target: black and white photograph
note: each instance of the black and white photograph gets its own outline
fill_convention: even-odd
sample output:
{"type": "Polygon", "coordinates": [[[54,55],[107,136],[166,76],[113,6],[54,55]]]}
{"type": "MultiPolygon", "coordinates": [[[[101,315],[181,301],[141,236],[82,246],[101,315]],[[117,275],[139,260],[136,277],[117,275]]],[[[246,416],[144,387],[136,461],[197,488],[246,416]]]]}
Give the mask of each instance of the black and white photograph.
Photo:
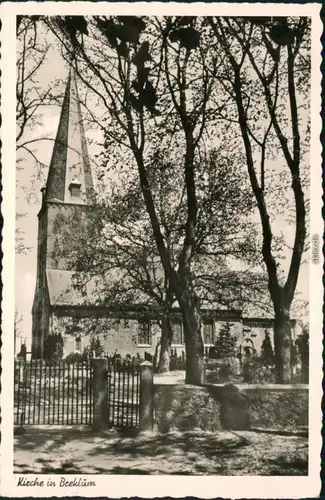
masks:
{"type": "MultiPolygon", "coordinates": [[[[3,332],[9,385],[5,422],[12,440],[12,491],[17,495],[113,494],[104,487],[114,475],[118,497],[131,490],[122,475],[134,476],[145,485],[144,475],[161,476],[161,491],[148,491],[149,496],[167,492],[168,484],[175,485],[175,496],[190,494],[190,481],[217,478],[221,485],[251,478],[259,486],[243,489],[246,497],[291,497],[277,488],[284,476],[298,495],[317,495],[320,490],[322,282],[322,248],[320,128],[320,34],[319,5],[240,5],[216,9],[177,4],[123,4],[78,6],[50,3],[29,8],[11,7],[6,18],[15,31],[13,47],[6,47],[13,75],[6,95],[12,96],[15,132],[11,126],[11,185],[13,273],[6,278],[14,290],[3,332]]],[[[203,482],[191,492],[199,496],[219,496],[217,481],[204,493],[203,482]]],[[[4,204],[9,189],[4,181],[4,204]]],[[[6,213],[3,238],[6,246],[6,213]]]]}

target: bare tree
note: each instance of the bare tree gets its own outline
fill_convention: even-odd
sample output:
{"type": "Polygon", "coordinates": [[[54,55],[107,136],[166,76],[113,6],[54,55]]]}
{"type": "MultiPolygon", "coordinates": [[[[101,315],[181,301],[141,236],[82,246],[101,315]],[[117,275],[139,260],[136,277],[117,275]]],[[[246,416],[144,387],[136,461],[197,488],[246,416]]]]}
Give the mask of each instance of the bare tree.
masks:
{"type": "Polygon", "coordinates": [[[35,156],[34,152],[30,149],[30,145],[38,140],[23,140],[27,130],[35,128],[39,119],[39,114],[43,106],[53,104],[57,104],[57,98],[53,93],[53,89],[49,82],[46,89],[39,83],[39,73],[49,54],[50,46],[47,40],[44,32],[45,28],[38,16],[18,16],[17,23],[17,39],[18,43],[16,67],[17,67],[16,92],[16,122],[17,126],[16,141],[16,149],[25,151],[32,156],[38,164],[38,160],[35,156]]]}
{"type": "Polygon", "coordinates": [[[203,380],[203,345],[201,331],[200,297],[196,288],[194,262],[198,240],[198,180],[201,172],[200,151],[211,148],[212,143],[233,134],[235,147],[239,147],[238,132],[243,146],[242,162],[246,167],[262,225],[262,255],[268,275],[268,286],[275,314],[275,349],[278,382],[286,382],[290,377],[290,308],[295,292],[306,237],[306,206],[302,184],[302,161],[305,145],[301,139],[301,115],[296,95],[305,96],[308,91],[308,23],[306,19],[283,19],[253,18],[249,19],[181,17],[143,18],[128,16],[86,18],[77,16],[45,20],[60,41],[68,59],[75,67],[81,81],[96,95],[106,111],[102,121],[105,138],[106,165],[128,163],[129,169],[136,169],[141,190],[160,260],[182,313],[186,346],[187,382],[200,384],[203,380]],[[156,152],[167,152],[168,159],[180,173],[180,192],[184,192],[184,224],[180,232],[176,268],[172,260],[149,174],[150,166],[155,164],[156,152]],[[292,188],[294,210],[295,236],[287,278],[280,269],[277,249],[283,243],[272,227],[273,209],[280,211],[289,201],[284,197],[281,204],[275,199],[292,188]],[[282,173],[269,169],[269,161],[284,162],[282,173]],[[221,125],[226,122],[228,129],[221,125]]]}
{"type": "MultiPolygon", "coordinates": [[[[37,170],[36,174],[37,178],[45,167],[38,156],[36,150],[40,141],[54,139],[46,137],[41,131],[39,137],[29,137],[38,127],[44,106],[57,104],[57,91],[53,92],[53,87],[49,81],[46,89],[39,81],[40,72],[49,55],[50,47],[46,37],[45,27],[38,16],[17,16],[16,24],[17,40],[17,54],[16,67],[17,71],[16,88],[16,157],[17,170],[22,169],[22,164],[27,158],[31,159],[37,170]]],[[[16,218],[17,225],[16,232],[16,253],[26,253],[29,249],[24,240],[24,235],[18,224],[25,214],[17,213],[16,218]]]]}
{"type": "Polygon", "coordinates": [[[22,335],[23,333],[21,330],[21,323],[23,320],[23,315],[19,313],[17,309],[15,309],[14,324],[14,353],[16,353],[17,341],[18,338],[22,339],[22,335]]]}
{"type": "Polygon", "coordinates": [[[306,204],[303,186],[305,160],[309,137],[309,57],[310,27],[308,18],[285,18],[211,18],[210,23],[213,34],[225,53],[223,71],[218,75],[226,94],[234,105],[227,117],[232,119],[239,124],[250,183],[256,200],[262,227],[262,253],[268,276],[268,286],[275,314],[274,336],[277,379],[281,384],[291,380],[291,348],[290,309],[294,297],[306,239],[306,204]],[[276,239],[271,200],[276,191],[276,203],[280,213],[285,213],[290,202],[294,205],[292,219],[295,229],[294,241],[291,250],[290,264],[286,276],[280,271],[280,262],[275,249],[276,239]],[[268,164],[273,160],[278,161],[278,178],[274,171],[267,176],[268,164]],[[287,193],[292,189],[292,199],[287,193]]]}
{"type": "Polygon", "coordinates": [[[142,194],[150,220],[155,241],[162,265],[170,283],[182,313],[186,346],[187,383],[202,384],[204,371],[203,346],[201,330],[200,305],[192,285],[192,260],[194,252],[197,218],[195,159],[205,126],[208,113],[208,102],[218,62],[216,57],[209,58],[204,44],[197,50],[200,44],[193,25],[201,21],[194,18],[174,18],[154,19],[131,17],[86,19],[80,16],[55,19],[56,23],[49,21],[53,29],[67,49],[70,58],[74,56],[76,69],[81,80],[99,96],[107,111],[109,122],[106,127],[106,147],[112,141],[131,153],[132,161],[137,168],[142,194]],[[173,267],[157,211],[146,167],[154,160],[154,154],[161,141],[168,141],[178,154],[174,159],[176,168],[182,168],[186,198],[186,222],[184,227],[177,269],[173,267]],[[161,99],[157,108],[158,94],[161,99]]]}

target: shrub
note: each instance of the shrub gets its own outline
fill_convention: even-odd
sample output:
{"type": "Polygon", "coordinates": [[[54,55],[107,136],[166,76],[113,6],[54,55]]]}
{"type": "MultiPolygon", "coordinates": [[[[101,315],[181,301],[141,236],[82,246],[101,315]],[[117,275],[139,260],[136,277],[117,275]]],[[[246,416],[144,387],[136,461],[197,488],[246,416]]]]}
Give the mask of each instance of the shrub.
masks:
{"type": "Polygon", "coordinates": [[[17,358],[26,360],[27,352],[27,348],[25,344],[22,344],[21,347],[20,351],[17,356],[17,358]]]}
{"type": "Polygon", "coordinates": [[[243,381],[248,383],[255,384],[271,384],[275,383],[275,371],[274,366],[266,365],[265,360],[261,357],[254,356],[243,365],[243,381]]]}
{"type": "Polygon", "coordinates": [[[185,358],[184,358],[181,356],[177,356],[177,354],[172,354],[170,357],[169,370],[172,371],[181,370],[185,370],[186,368],[186,363],[185,358]]]}
{"type": "Polygon", "coordinates": [[[218,337],[215,342],[215,353],[214,355],[216,358],[223,359],[235,356],[237,351],[236,347],[237,341],[237,337],[231,333],[231,326],[228,322],[220,328],[218,337]]]}
{"type": "Polygon", "coordinates": [[[218,374],[221,382],[225,382],[229,380],[229,379],[232,374],[232,372],[230,364],[226,363],[220,366],[218,374]]]}
{"type": "Polygon", "coordinates": [[[129,353],[123,356],[115,351],[114,355],[106,355],[109,364],[109,368],[118,371],[122,371],[126,369],[130,371],[136,370],[143,361],[138,352],[136,356],[131,356],[129,353]]]}
{"type": "Polygon", "coordinates": [[[220,361],[218,361],[215,359],[208,359],[206,362],[206,370],[209,371],[216,371],[220,366],[220,361]]]}
{"type": "Polygon", "coordinates": [[[65,363],[69,364],[76,363],[81,363],[87,360],[87,356],[86,358],[85,355],[78,352],[72,352],[64,359],[65,363]]]}
{"type": "Polygon", "coordinates": [[[265,333],[265,337],[262,343],[261,350],[261,360],[264,365],[268,367],[269,366],[273,366],[274,364],[274,354],[269,333],[266,329],[265,333]]]}
{"type": "Polygon", "coordinates": [[[296,343],[298,349],[299,355],[301,361],[302,379],[302,383],[308,383],[309,375],[309,331],[307,327],[305,327],[301,335],[298,336],[296,343]]]}
{"type": "Polygon", "coordinates": [[[237,383],[241,381],[241,375],[239,361],[237,357],[233,357],[222,360],[210,359],[206,360],[206,381],[209,383],[216,383],[233,382],[237,382],[237,383]]]}
{"type": "Polygon", "coordinates": [[[291,360],[292,366],[297,366],[299,361],[299,354],[297,344],[292,341],[291,342],[291,360]]]}
{"type": "Polygon", "coordinates": [[[64,342],[62,337],[60,333],[57,333],[53,335],[49,335],[46,339],[44,345],[44,359],[46,359],[54,362],[59,360],[62,359],[63,355],[63,346],[64,342]]]}
{"type": "Polygon", "coordinates": [[[87,349],[89,353],[89,357],[93,357],[93,354],[94,352],[96,357],[100,357],[104,352],[104,349],[101,341],[99,337],[95,337],[93,334],[90,338],[90,342],[88,347],[87,349]]]}

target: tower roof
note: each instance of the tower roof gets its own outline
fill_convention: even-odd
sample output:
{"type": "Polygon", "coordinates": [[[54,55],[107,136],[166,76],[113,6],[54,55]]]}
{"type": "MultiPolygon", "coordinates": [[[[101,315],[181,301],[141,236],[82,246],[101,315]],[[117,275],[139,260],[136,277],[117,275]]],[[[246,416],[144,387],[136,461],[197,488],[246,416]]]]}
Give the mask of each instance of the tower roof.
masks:
{"type": "Polygon", "coordinates": [[[44,197],[44,201],[60,201],[66,203],[74,203],[87,204],[91,202],[91,195],[93,191],[93,182],[83,122],[79,97],[77,88],[76,77],[74,71],[70,70],[62,106],[60,118],[49,170],[44,197]],[[69,189],[71,183],[76,183],[80,184],[80,196],[75,196],[76,192],[69,189]]]}

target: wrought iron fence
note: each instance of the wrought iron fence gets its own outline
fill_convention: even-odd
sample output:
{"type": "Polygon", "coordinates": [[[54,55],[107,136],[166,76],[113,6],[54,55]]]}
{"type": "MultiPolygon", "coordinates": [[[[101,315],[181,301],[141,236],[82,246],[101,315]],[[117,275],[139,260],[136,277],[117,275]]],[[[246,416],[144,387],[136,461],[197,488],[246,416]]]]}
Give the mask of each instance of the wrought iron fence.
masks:
{"type": "MultiPolygon", "coordinates": [[[[93,411],[92,390],[92,372],[91,361],[77,362],[35,360],[28,362],[24,360],[15,360],[14,419],[14,425],[64,425],[91,424],[93,411]]],[[[107,400],[109,427],[137,428],[139,424],[140,368],[140,361],[136,358],[128,358],[124,359],[114,356],[106,356],[108,361],[107,400]]]]}
{"type": "Polygon", "coordinates": [[[16,360],[14,366],[15,373],[14,398],[14,425],[58,425],[91,424],[92,418],[92,370],[89,362],[67,364],[63,361],[52,362],[41,360],[34,360],[29,362],[22,360],[16,360]]]}

